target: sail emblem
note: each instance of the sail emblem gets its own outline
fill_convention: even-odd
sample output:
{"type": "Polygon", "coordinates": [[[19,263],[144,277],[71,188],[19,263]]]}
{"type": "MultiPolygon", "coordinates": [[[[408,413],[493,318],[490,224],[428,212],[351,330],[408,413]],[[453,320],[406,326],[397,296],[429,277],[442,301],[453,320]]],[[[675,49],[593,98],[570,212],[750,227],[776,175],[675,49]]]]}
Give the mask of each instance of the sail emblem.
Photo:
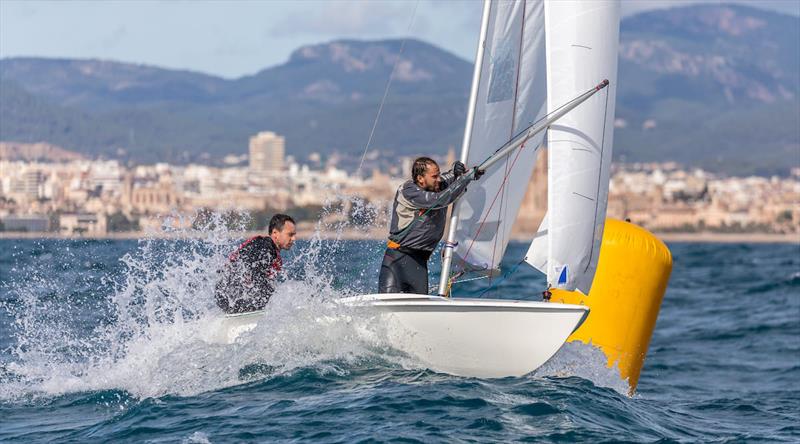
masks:
{"type": "Polygon", "coordinates": [[[560,286],[566,285],[568,281],[568,265],[564,265],[561,269],[560,273],[558,273],[559,276],[557,281],[557,285],[560,286]]]}

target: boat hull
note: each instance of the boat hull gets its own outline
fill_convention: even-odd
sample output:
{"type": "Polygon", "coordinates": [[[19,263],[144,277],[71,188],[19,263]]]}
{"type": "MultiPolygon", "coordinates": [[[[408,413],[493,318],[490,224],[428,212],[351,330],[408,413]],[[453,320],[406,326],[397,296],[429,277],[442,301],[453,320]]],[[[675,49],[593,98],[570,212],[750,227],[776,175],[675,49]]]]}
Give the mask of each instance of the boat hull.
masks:
{"type": "Polygon", "coordinates": [[[558,351],[572,332],[580,325],[588,314],[588,309],[584,306],[531,301],[449,298],[435,296],[400,294],[377,294],[342,299],[343,304],[376,307],[385,319],[388,339],[394,347],[414,357],[433,370],[460,376],[494,378],[525,375],[540,367],[558,351]]]}
{"type": "MultiPolygon", "coordinates": [[[[391,346],[407,354],[432,370],[460,376],[487,378],[519,376],[532,372],[549,360],[561,347],[569,336],[585,320],[589,310],[586,306],[530,301],[463,298],[445,298],[437,296],[406,294],[374,294],[344,298],[339,301],[355,310],[364,309],[381,318],[381,325],[391,346]]],[[[254,328],[264,316],[264,311],[226,316],[215,342],[232,343],[240,335],[254,328]]]]}

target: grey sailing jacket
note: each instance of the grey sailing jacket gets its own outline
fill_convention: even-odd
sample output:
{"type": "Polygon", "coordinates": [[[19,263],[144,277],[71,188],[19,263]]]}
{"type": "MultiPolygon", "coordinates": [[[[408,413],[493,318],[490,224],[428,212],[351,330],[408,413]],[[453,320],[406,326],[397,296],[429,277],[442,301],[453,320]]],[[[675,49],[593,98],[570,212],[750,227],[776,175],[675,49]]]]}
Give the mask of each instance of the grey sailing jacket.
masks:
{"type": "Polygon", "coordinates": [[[439,192],[430,192],[424,190],[410,180],[402,184],[397,191],[394,201],[390,229],[389,240],[400,244],[402,248],[432,252],[443,236],[446,223],[447,206],[463,194],[469,181],[466,173],[456,179],[451,170],[441,175],[442,180],[439,192]]]}

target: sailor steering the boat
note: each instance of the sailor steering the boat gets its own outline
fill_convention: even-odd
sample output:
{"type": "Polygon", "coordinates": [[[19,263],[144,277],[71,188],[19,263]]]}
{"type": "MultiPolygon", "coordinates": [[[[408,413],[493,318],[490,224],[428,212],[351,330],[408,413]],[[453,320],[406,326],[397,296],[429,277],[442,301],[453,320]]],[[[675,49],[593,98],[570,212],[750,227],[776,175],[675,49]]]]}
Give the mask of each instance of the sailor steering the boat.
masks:
{"type": "Polygon", "coordinates": [[[401,185],[396,193],[393,206],[388,245],[381,266],[379,278],[379,293],[405,293],[428,294],[428,274],[427,263],[430,256],[443,236],[447,217],[447,207],[463,195],[469,182],[480,177],[484,172],[477,169],[469,174],[464,164],[458,160],[454,164],[452,170],[442,174],[437,163],[429,157],[420,157],[415,160],[412,167],[412,178],[401,185]]]}

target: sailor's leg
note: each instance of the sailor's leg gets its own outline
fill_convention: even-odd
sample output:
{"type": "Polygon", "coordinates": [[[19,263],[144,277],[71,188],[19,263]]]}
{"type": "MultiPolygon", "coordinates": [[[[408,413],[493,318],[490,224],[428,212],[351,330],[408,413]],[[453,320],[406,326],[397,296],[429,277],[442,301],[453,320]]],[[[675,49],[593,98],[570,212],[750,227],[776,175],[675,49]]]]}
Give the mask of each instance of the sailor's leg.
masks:
{"type": "Polygon", "coordinates": [[[401,271],[400,263],[405,255],[395,250],[387,249],[382,262],[379,277],[379,293],[398,293],[402,292],[400,271],[401,271]]]}
{"type": "Polygon", "coordinates": [[[404,268],[406,280],[409,286],[409,291],[415,294],[428,294],[428,287],[429,283],[428,279],[427,258],[425,258],[414,256],[407,256],[408,258],[404,268]]]}

